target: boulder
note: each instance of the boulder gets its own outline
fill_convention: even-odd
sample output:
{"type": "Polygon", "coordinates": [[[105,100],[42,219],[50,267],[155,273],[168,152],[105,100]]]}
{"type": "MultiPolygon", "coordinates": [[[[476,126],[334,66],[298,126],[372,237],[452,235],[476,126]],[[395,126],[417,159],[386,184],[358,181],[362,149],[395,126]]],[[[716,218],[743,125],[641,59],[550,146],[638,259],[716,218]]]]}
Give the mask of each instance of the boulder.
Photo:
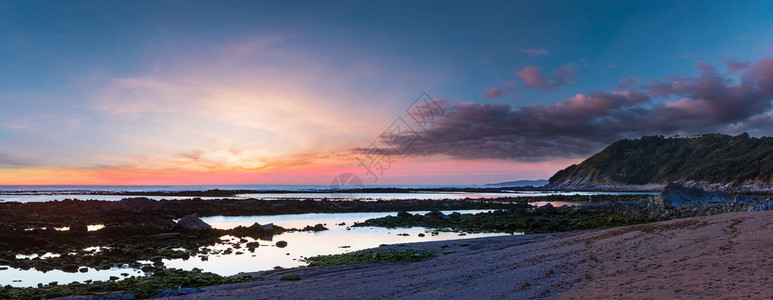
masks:
{"type": "Polygon", "coordinates": [[[188,230],[207,230],[212,229],[210,225],[200,219],[197,213],[185,216],[177,222],[177,227],[182,228],[188,230]]]}
{"type": "Polygon", "coordinates": [[[399,218],[403,218],[412,217],[412,214],[408,213],[405,211],[400,211],[397,213],[397,217],[399,218]]]}
{"type": "Polygon", "coordinates": [[[74,233],[84,233],[88,232],[88,226],[84,223],[78,222],[80,223],[74,223],[69,226],[69,232],[74,233]]]}
{"type": "Polygon", "coordinates": [[[544,205],[537,208],[536,209],[535,211],[540,214],[553,214],[556,212],[556,208],[550,203],[548,203],[544,205]]]}
{"type": "Polygon", "coordinates": [[[274,231],[274,227],[273,223],[267,223],[269,224],[260,225],[260,229],[265,232],[272,232],[274,231]]]}

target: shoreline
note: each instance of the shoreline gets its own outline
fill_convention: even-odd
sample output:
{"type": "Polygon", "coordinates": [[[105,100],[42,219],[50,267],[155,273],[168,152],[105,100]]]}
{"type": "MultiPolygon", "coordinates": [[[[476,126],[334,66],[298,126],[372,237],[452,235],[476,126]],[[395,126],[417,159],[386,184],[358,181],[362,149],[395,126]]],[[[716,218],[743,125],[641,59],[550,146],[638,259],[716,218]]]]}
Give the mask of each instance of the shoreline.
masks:
{"type": "Polygon", "coordinates": [[[176,297],[182,299],[322,298],[494,298],[499,297],[565,299],[610,298],[614,299],[627,298],[726,297],[730,298],[755,297],[773,294],[773,287],[767,283],[773,279],[773,242],[768,238],[773,232],[773,211],[760,212],[739,212],[588,231],[458,240],[451,243],[435,242],[407,244],[399,249],[437,249],[445,243],[452,252],[424,262],[394,264],[370,264],[277,270],[249,274],[265,277],[266,281],[206,287],[199,293],[176,297]],[[279,276],[296,273],[302,278],[298,281],[278,281],[279,276]],[[459,247],[460,243],[469,243],[467,247],[459,247]]]}
{"type": "MultiPolygon", "coordinates": [[[[50,249],[66,254],[69,248],[80,249],[91,244],[111,244],[110,258],[98,256],[69,257],[43,262],[7,258],[18,266],[47,267],[76,270],[85,262],[87,267],[104,268],[112,260],[133,265],[143,259],[168,257],[184,259],[195,256],[206,258],[220,252],[199,251],[202,245],[216,244],[220,236],[228,234],[243,238],[222,253],[228,255],[252,244],[245,237],[258,237],[284,230],[271,224],[240,227],[227,231],[211,229],[197,217],[209,215],[279,214],[298,209],[311,211],[330,210],[334,212],[355,211],[362,209],[397,209],[397,215],[367,220],[360,225],[389,228],[404,227],[449,228],[459,232],[476,232],[483,231],[545,233],[514,237],[478,240],[387,246],[377,250],[405,250],[428,246],[442,264],[455,264],[463,270],[464,266],[447,259],[455,257],[469,264],[476,264],[468,255],[484,261],[488,255],[518,265],[511,256],[496,251],[514,248],[519,259],[539,252],[543,256],[531,259],[535,266],[546,268],[538,264],[546,253],[570,244],[575,248],[555,254],[567,258],[560,263],[561,267],[573,264],[578,252],[588,247],[588,243],[580,244],[571,241],[551,242],[555,238],[565,238],[599,231],[616,232],[630,228],[649,234],[668,222],[682,222],[687,217],[709,215],[731,211],[752,210],[768,204],[737,196],[729,197],[675,184],[656,197],[643,199],[639,196],[607,195],[613,202],[602,206],[556,207],[549,205],[542,207],[530,206],[525,198],[469,201],[436,200],[414,201],[397,200],[369,202],[349,201],[316,201],[212,200],[152,200],[145,198],[129,198],[117,202],[103,201],[74,201],[0,205],[0,214],[17,217],[26,216],[28,222],[35,223],[45,220],[50,224],[44,229],[18,231],[21,227],[4,225],[5,234],[18,241],[7,245],[11,249],[26,244],[30,246],[16,249],[22,253],[39,253],[50,249]],[[408,207],[427,206],[444,209],[468,206],[500,206],[505,209],[473,215],[452,214],[446,215],[433,210],[421,215],[413,215],[402,211],[408,207]],[[113,221],[97,232],[86,232],[85,225],[70,222],[83,222],[94,216],[107,217],[113,221]],[[77,232],[58,232],[50,225],[54,219],[66,223],[76,224],[77,232]],[[521,249],[527,243],[536,245],[549,244],[535,248],[521,249]],[[182,249],[183,250],[149,252],[146,249],[182,249]],[[696,197],[708,197],[716,201],[694,201],[696,197]],[[179,222],[171,219],[176,215],[185,216],[179,222]],[[187,215],[189,210],[203,213],[187,215]],[[76,240],[89,244],[72,244],[76,240]],[[676,218],[675,221],[655,222],[676,218]],[[646,225],[621,226],[642,223],[646,225]],[[611,229],[598,229],[617,225],[611,229]]],[[[542,297],[570,286],[566,281],[535,294],[531,291],[523,293],[524,297],[542,297]]],[[[258,277],[271,279],[274,274],[294,275],[302,279],[307,275],[289,274],[305,268],[253,273],[258,277]]],[[[152,265],[136,265],[144,272],[163,272],[165,265],[159,260],[152,265]]],[[[546,278],[560,277],[556,273],[574,274],[576,270],[553,270],[557,266],[550,266],[546,278]]],[[[462,270],[470,280],[503,267],[492,262],[489,270],[476,275],[462,270]]],[[[357,270],[375,267],[380,271],[385,264],[367,266],[357,265],[357,270]]],[[[322,223],[302,230],[326,230],[322,223]]],[[[506,296],[519,291],[509,290],[493,297],[506,296]]],[[[580,262],[599,261],[582,255],[580,262]]],[[[526,291],[533,282],[526,281],[520,289],[526,291]]],[[[458,276],[454,271],[441,268],[449,276],[458,276]]],[[[658,244],[669,242],[648,240],[644,244],[658,244]]],[[[569,199],[583,196],[548,196],[569,199]]],[[[333,258],[337,262],[352,261],[344,258],[333,258]]],[[[265,282],[242,283],[264,286],[265,282]]],[[[419,278],[422,274],[413,274],[411,278],[419,278]]],[[[434,294],[427,297],[448,297],[434,294]]],[[[625,254],[628,249],[617,253],[625,254]]],[[[255,269],[245,268],[238,271],[255,269]]]]}

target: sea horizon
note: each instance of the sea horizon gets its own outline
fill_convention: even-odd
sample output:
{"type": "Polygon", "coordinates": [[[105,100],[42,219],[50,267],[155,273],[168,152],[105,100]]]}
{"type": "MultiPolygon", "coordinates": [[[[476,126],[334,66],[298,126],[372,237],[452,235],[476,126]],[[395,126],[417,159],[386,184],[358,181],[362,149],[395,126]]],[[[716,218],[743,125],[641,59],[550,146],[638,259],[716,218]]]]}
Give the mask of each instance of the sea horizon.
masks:
{"type": "MultiPolygon", "coordinates": [[[[34,192],[67,193],[74,192],[78,193],[89,192],[170,192],[220,190],[236,190],[269,191],[275,190],[282,191],[306,191],[329,190],[337,187],[332,185],[310,184],[260,184],[222,185],[215,184],[211,185],[0,185],[0,193],[23,192],[34,192]]],[[[479,185],[471,184],[449,184],[403,185],[397,184],[395,185],[371,185],[343,186],[346,188],[403,188],[407,189],[418,188],[455,188],[478,187],[486,186],[483,184],[479,185]]]]}

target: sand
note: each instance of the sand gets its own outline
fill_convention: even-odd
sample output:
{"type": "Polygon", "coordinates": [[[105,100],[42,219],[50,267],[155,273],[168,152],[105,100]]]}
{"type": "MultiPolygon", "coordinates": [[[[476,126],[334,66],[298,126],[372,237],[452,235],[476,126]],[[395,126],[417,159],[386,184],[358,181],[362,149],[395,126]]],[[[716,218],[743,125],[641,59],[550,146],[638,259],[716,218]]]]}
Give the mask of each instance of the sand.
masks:
{"type": "Polygon", "coordinates": [[[773,279],[773,211],[734,213],[599,230],[557,234],[511,236],[389,246],[395,249],[431,249],[454,252],[426,262],[398,264],[366,264],[331,267],[319,267],[260,272],[253,275],[267,278],[267,281],[208,287],[201,293],[178,297],[189,299],[261,299],[404,298],[427,299],[466,298],[487,299],[497,298],[526,299],[530,298],[571,299],[756,298],[773,297],[773,286],[767,283],[773,279]],[[278,281],[279,277],[286,274],[300,274],[301,281],[278,281]],[[461,243],[471,244],[464,248],[461,243]]]}

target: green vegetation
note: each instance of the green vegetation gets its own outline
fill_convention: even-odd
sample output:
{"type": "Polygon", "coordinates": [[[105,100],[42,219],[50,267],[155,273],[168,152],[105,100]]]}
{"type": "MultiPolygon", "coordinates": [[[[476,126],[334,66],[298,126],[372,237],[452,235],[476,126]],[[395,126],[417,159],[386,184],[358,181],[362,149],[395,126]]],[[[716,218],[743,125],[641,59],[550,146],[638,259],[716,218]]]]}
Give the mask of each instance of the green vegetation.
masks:
{"type": "Polygon", "coordinates": [[[716,134],[709,134],[693,138],[646,136],[635,140],[624,139],[616,142],[577,165],[573,165],[556,173],[549,180],[551,184],[562,184],[576,182],[596,184],[662,184],[674,181],[686,180],[702,181],[715,183],[746,182],[773,183],[773,137],[751,138],[747,133],[735,136],[716,134]]]}
{"type": "Polygon", "coordinates": [[[166,290],[175,291],[185,289],[193,289],[205,286],[260,280],[245,276],[237,278],[225,277],[195,269],[188,271],[176,269],[164,269],[155,271],[152,275],[137,277],[133,276],[122,280],[98,281],[86,283],[75,282],[65,285],[60,285],[55,282],[35,288],[31,287],[19,288],[8,285],[0,289],[0,299],[35,299],[82,295],[100,294],[105,295],[120,292],[127,294],[132,294],[136,298],[149,298],[166,290]]]}
{"type": "Polygon", "coordinates": [[[289,275],[285,275],[281,276],[279,280],[286,281],[296,281],[301,279],[300,275],[296,274],[287,274],[289,275]]]}
{"type": "Polygon", "coordinates": [[[311,257],[305,259],[309,266],[329,266],[349,264],[362,263],[393,262],[416,262],[430,259],[435,256],[433,252],[424,250],[411,250],[393,251],[361,251],[357,252],[332,255],[323,255],[311,257]]]}
{"type": "MultiPolygon", "coordinates": [[[[677,215],[667,216],[654,216],[648,211],[632,205],[629,209],[618,207],[603,206],[587,207],[567,207],[555,208],[551,206],[542,207],[535,209],[515,209],[474,214],[463,214],[455,213],[445,216],[429,213],[425,215],[413,214],[406,214],[399,217],[391,216],[367,220],[361,223],[356,223],[352,226],[372,226],[392,228],[405,227],[422,227],[444,229],[460,232],[502,232],[511,233],[515,232],[534,233],[560,232],[611,227],[645,223],[668,219],[677,215]]],[[[685,212],[686,215],[677,216],[681,217],[694,215],[689,212],[685,212]]]]}

